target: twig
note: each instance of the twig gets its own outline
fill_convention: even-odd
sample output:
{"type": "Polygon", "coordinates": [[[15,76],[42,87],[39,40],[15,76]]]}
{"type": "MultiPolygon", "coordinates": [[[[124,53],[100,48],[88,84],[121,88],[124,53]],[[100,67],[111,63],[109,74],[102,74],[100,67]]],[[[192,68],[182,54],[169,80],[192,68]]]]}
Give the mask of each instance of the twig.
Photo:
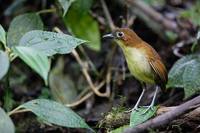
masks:
{"type": "Polygon", "coordinates": [[[19,106],[17,107],[11,111],[9,112],[8,113],[9,117],[10,116],[14,114],[26,112],[29,112],[31,110],[27,109],[22,109],[22,106],[19,106]]]}
{"type": "Polygon", "coordinates": [[[37,12],[37,14],[41,14],[48,13],[56,12],[56,8],[53,8],[49,9],[45,9],[37,12]]]}
{"type": "Polygon", "coordinates": [[[37,14],[42,14],[49,13],[56,12],[56,8],[53,8],[49,9],[45,9],[37,12],[37,14]]]}
{"type": "Polygon", "coordinates": [[[111,90],[110,86],[111,78],[111,74],[112,72],[109,66],[108,71],[106,77],[106,91],[107,89],[109,94],[111,93],[110,89],[111,90]]]}
{"type": "Polygon", "coordinates": [[[196,38],[189,38],[191,39],[181,41],[174,45],[172,48],[174,55],[176,55],[178,57],[183,57],[184,55],[180,53],[180,49],[187,45],[191,44],[197,40],[196,38]]]}
{"type": "MultiPolygon", "coordinates": [[[[104,97],[109,97],[110,95],[109,91],[107,89],[105,93],[102,93],[98,91],[98,90],[93,83],[91,78],[88,72],[87,68],[84,63],[81,59],[79,55],[75,49],[73,50],[72,50],[71,54],[72,52],[72,54],[75,58],[81,67],[82,69],[83,74],[85,77],[89,85],[92,90],[97,96],[104,97]]],[[[60,33],[63,33],[59,28],[55,27],[54,30],[60,33]]]]}
{"type": "Polygon", "coordinates": [[[88,73],[87,69],[84,64],[77,52],[76,50],[73,50],[72,53],[75,58],[76,58],[77,62],[81,65],[82,69],[82,71],[89,85],[93,91],[97,96],[104,97],[109,97],[110,95],[109,91],[105,90],[107,91],[104,93],[99,92],[98,90],[94,85],[91,79],[91,78],[88,73]]]}
{"type": "Polygon", "coordinates": [[[131,14],[131,13],[130,9],[127,9],[127,15],[126,22],[127,20],[126,24],[127,22],[126,27],[130,27],[134,24],[136,17],[135,15],[131,14]]]}
{"type": "Polygon", "coordinates": [[[87,87],[81,92],[79,94],[76,98],[77,99],[75,100],[80,99],[85,95],[88,93],[89,93],[90,89],[89,85],[88,87],[87,87]]]}
{"type": "Polygon", "coordinates": [[[106,23],[104,18],[101,16],[100,16],[97,14],[93,12],[89,11],[89,12],[92,16],[93,17],[97,20],[100,24],[105,26],[107,23],[106,23]]]}
{"type": "Polygon", "coordinates": [[[188,113],[180,117],[179,119],[175,120],[170,124],[172,125],[174,125],[177,124],[175,125],[179,124],[177,125],[187,124],[191,125],[190,122],[193,122],[198,124],[199,125],[198,123],[200,122],[200,118],[199,120],[200,114],[200,107],[196,108],[195,110],[191,111],[188,113]]]}
{"type": "Polygon", "coordinates": [[[13,114],[14,112],[18,111],[21,107],[19,105],[18,107],[9,112],[8,113],[9,116],[13,114]]]}
{"type": "Polygon", "coordinates": [[[95,66],[88,55],[87,54],[82,46],[77,47],[79,48],[80,52],[84,55],[92,69],[94,71],[96,75],[99,75],[99,73],[96,68],[95,66]]]}
{"type": "Polygon", "coordinates": [[[105,16],[110,28],[112,31],[116,28],[113,22],[110,14],[106,4],[104,0],[101,0],[102,7],[104,12],[105,16]]]}
{"type": "Polygon", "coordinates": [[[157,22],[163,24],[164,27],[172,31],[177,32],[178,29],[179,31],[177,24],[174,22],[164,17],[163,16],[163,15],[156,11],[152,8],[143,2],[139,0],[126,0],[127,4],[131,5],[135,5],[133,6],[140,8],[145,14],[150,15],[148,16],[157,22]]]}
{"type": "Polygon", "coordinates": [[[150,28],[156,33],[163,39],[167,41],[168,41],[168,37],[166,35],[164,31],[170,31],[175,33],[180,37],[184,38],[188,36],[189,36],[188,31],[186,35],[186,31],[185,29],[181,29],[177,23],[175,21],[168,19],[148,5],[142,1],[140,0],[117,0],[121,3],[127,5],[130,10],[131,10],[133,14],[140,18],[141,20],[145,22],[148,27],[150,28]]]}
{"type": "Polygon", "coordinates": [[[185,112],[191,109],[190,108],[190,107],[195,105],[200,104],[200,96],[198,96],[180,105],[168,112],[154,118],[149,120],[144,123],[139,125],[134,128],[130,128],[126,129],[124,133],[139,133],[144,131],[150,128],[157,128],[161,126],[163,126],[169,123],[177,117],[181,115],[185,112]]]}
{"type": "MultiPolygon", "coordinates": [[[[95,93],[92,92],[90,92],[83,97],[75,102],[70,104],[66,104],[67,107],[74,107],[79,105],[85,101],[95,93]]],[[[102,82],[98,85],[100,86],[97,86],[98,91],[105,83],[105,81],[102,82]]]]}
{"type": "Polygon", "coordinates": [[[28,109],[22,109],[17,111],[16,111],[11,114],[8,115],[11,115],[21,113],[30,112],[32,110],[28,109]]]}

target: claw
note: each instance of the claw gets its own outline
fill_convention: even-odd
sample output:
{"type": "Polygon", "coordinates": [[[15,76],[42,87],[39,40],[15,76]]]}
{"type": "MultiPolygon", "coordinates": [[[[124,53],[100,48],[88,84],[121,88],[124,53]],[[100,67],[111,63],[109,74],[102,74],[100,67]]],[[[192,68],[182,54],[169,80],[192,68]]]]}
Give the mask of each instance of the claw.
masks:
{"type": "Polygon", "coordinates": [[[130,110],[134,111],[139,111],[138,107],[135,107],[130,110]]]}
{"type": "Polygon", "coordinates": [[[142,98],[145,91],[145,90],[144,88],[139,98],[134,107],[135,108],[130,109],[132,110],[125,111],[128,112],[139,111],[138,106],[141,100],[141,98],[142,98]]]}
{"type": "Polygon", "coordinates": [[[128,109],[130,110],[125,111],[125,113],[129,113],[132,112],[132,109],[128,109]]]}
{"type": "Polygon", "coordinates": [[[145,106],[148,108],[141,114],[143,115],[145,114],[150,110],[154,111],[153,110],[153,105],[149,105],[151,106],[145,106]]]}
{"type": "Polygon", "coordinates": [[[148,108],[150,106],[138,106],[144,108],[148,108]]]}
{"type": "Polygon", "coordinates": [[[135,111],[139,111],[138,107],[135,107],[129,110],[125,111],[125,113],[129,113],[135,111]]]}

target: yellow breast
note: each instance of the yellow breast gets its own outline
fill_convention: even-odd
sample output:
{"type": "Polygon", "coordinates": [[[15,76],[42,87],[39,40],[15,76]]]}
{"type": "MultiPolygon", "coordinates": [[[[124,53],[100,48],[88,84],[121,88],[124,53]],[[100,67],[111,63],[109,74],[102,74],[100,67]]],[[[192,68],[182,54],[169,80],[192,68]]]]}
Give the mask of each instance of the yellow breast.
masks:
{"type": "Polygon", "coordinates": [[[145,51],[144,50],[132,47],[127,47],[119,43],[119,44],[122,49],[126,59],[128,66],[129,69],[132,75],[137,79],[143,82],[150,83],[155,83],[154,78],[154,74],[150,65],[146,57],[145,51]]]}

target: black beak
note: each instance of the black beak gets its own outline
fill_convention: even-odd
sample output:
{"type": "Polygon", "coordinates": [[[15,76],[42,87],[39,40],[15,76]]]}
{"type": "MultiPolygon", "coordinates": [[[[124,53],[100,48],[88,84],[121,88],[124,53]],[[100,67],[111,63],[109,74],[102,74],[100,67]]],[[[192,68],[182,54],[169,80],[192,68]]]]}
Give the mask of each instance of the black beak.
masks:
{"type": "Polygon", "coordinates": [[[113,39],[114,38],[113,34],[106,34],[105,36],[104,34],[102,38],[109,38],[113,39]]]}

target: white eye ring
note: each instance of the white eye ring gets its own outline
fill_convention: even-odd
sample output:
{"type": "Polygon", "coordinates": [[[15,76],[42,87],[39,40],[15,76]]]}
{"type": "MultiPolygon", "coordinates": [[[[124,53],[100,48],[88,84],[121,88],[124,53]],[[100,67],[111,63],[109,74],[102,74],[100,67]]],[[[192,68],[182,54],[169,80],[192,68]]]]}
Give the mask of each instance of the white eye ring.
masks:
{"type": "Polygon", "coordinates": [[[124,35],[124,33],[122,32],[117,32],[116,34],[117,38],[122,38],[124,35]]]}

